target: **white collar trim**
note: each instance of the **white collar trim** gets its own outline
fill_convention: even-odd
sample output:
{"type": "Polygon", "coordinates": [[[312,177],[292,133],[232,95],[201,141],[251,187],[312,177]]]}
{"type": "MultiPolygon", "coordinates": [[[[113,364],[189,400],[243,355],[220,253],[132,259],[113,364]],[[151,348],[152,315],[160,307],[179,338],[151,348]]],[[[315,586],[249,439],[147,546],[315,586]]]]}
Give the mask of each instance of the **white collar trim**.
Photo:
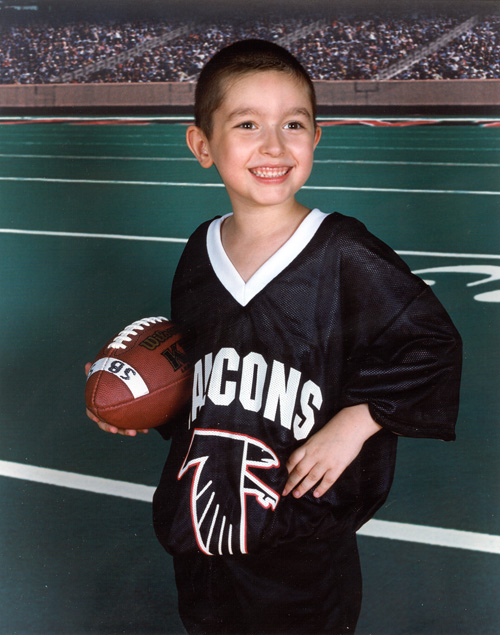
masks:
{"type": "Polygon", "coordinates": [[[241,277],[227,255],[223,247],[221,237],[221,226],[225,219],[232,214],[215,219],[209,226],[207,234],[207,248],[209,259],[216,275],[222,284],[240,305],[245,306],[292,262],[302,251],[311,240],[327,215],[315,208],[306,217],[288,241],[261,266],[246,283],[241,277]]]}

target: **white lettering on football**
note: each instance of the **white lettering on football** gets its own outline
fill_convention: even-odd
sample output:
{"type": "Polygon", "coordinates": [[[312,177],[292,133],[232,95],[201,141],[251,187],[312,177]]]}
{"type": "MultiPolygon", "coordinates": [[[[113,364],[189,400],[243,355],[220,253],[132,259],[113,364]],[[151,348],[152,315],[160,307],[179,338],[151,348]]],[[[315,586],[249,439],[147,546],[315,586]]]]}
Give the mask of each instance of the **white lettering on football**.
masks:
{"type": "Polygon", "coordinates": [[[126,384],[135,399],[149,393],[148,387],[138,372],[133,367],[118,359],[110,357],[105,357],[98,360],[94,363],[90,369],[87,379],[94,373],[98,371],[105,371],[113,374],[126,384]]]}

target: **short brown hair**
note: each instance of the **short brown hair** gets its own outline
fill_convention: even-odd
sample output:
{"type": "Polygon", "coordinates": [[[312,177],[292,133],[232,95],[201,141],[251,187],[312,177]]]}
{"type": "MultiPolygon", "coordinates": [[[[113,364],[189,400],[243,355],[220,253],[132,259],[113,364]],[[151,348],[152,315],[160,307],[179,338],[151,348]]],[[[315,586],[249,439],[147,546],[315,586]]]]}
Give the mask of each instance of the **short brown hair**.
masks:
{"type": "Polygon", "coordinates": [[[213,114],[223,101],[226,85],[226,80],[254,72],[273,71],[278,71],[286,73],[304,83],[309,93],[312,109],[313,120],[316,120],[316,98],[314,86],[310,77],[307,72],[297,59],[288,51],[279,45],[265,40],[255,39],[249,39],[236,42],[220,50],[209,60],[202,70],[196,86],[194,111],[195,115],[195,123],[210,139],[212,132],[212,118],[213,114]]]}

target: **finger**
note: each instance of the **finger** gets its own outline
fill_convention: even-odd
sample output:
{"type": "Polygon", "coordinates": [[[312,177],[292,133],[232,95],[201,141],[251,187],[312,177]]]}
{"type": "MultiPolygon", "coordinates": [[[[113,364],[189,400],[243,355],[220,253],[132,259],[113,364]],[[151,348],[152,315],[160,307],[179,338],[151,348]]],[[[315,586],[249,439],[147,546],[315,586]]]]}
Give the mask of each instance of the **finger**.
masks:
{"type": "Polygon", "coordinates": [[[123,434],[127,436],[136,436],[139,434],[146,434],[150,431],[147,429],[118,429],[118,434],[123,434]]]}
{"type": "Polygon", "coordinates": [[[311,469],[308,473],[293,490],[293,494],[294,498],[300,498],[321,481],[324,473],[319,467],[320,466],[315,466],[315,468],[311,469]]]}
{"type": "Polygon", "coordinates": [[[286,467],[289,474],[291,474],[299,463],[306,457],[306,453],[303,446],[298,448],[291,454],[286,463],[286,467]]]}
{"type": "Polygon", "coordinates": [[[298,462],[295,466],[290,472],[282,494],[284,496],[288,495],[308,474],[312,466],[311,464],[308,464],[306,460],[301,460],[303,461],[298,462]]]}
{"type": "Polygon", "coordinates": [[[124,436],[128,436],[133,437],[137,436],[138,432],[137,430],[133,429],[118,429],[118,434],[120,434],[124,436]]]}
{"type": "Polygon", "coordinates": [[[106,432],[123,436],[135,437],[139,432],[144,433],[148,432],[146,430],[124,429],[113,426],[102,421],[96,421],[100,429],[106,432]]]}
{"type": "Polygon", "coordinates": [[[92,365],[91,361],[90,363],[89,361],[86,365],[85,363],[85,373],[88,377],[88,374],[92,365]]]}
{"type": "Polygon", "coordinates": [[[98,424],[101,423],[105,423],[101,421],[93,412],[88,409],[90,408],[86,408],[86,415],[93,421],[98,424]]]}
{"type": "Polygon", "coordinates": [[[323,496],[334,484],[337,481],[339,474],[329,469],[324,475],[322,479],[314,491],[312,495],[316,498],[323,496]]]}
{"type": "Polygon", "coordinates": [[[149,429],[122,429],[107,423],[101,420],[96,416],[87,408],[86,411],[87,416],[94,422],[97,423],[98,427],[102,430],[109,433],[122,435],[127,436],[135,436],[139,433],[143,434],[147,434],[149,431],[149,429]]]}
{"type": "Polygon", "coordinates": [[[100,429],[106,432],[123,436],[135,437],[139,433],[145,434],[149,431],[147,430],[125,429],[117,427],[102,421],[97,420],[97,423],[100,429]]]}
{"type": "Polygon", "coordinates": [[[107,423],[101,420],[91,411],[87,407],[86,412],[87,416],[95,423],[96,423],[101,430],[112,433],[112,434],[116,434],[120,432],[118,428],[107,423]]]}
{"type": "Polygon", "coordinates": [[[295,487],[300,481],[300,479],[294,474],[293,474],[289,476],[289,477],[282,492],[282,496],[287,496],[295,487]]]}
{"type": "Polygon", "coordinates": [[[114,426],[112,426],[106,423],[101,421],[97,421],[97,424],[100,429],[106,432],[108,432],[114,434],[119,434],[120,430],[114,426]]]}

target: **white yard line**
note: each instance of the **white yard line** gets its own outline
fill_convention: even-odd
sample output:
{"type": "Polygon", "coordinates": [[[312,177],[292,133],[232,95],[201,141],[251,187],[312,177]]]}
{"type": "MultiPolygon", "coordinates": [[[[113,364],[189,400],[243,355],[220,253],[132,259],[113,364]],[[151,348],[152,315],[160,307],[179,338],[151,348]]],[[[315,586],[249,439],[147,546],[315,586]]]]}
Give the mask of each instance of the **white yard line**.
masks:
{"type": "MultiPolygon", "coordinates": [[[[113,185],[149,186],[178,187],[223,188],[223,183],[172,182],[168,181],[107,180],[95,179],[70,179],[43,177],[26,177],[0,176],[0,181],[23,182],[62,183],[74,184],[113,185]]],[[[302,190],[345,191],[376,192],[391,193],[430,194],[464,195],[481,196],[500,196],[500,191],[453,190],[429,189],[385,188],[361,187],[331,186],[314,186],[304,185],[302,190]]]]}
{"type": "MultiPolygon", "coordinates": [[[[23,235],[78,238],[123,240],[153,242],[180,243],[187,243],[188,239],[184,238],[153,236],[131,235],[111,234],[76,232],[49,231],[41,230],[31,230],[11,228],[0,228],[0,234],[23,235]]],[[[449,258],[484,259],[500,259],[500,255],[496,254],[483,254],[425,251],[403,250],[395,250],[399,255],[406,256],[437,257],[449,258]]]]}
{"type": "MultiPolygon", "coordinates": [[[[105,161],[139,161],[162,162],[198,162],[195,157],[135,156],[91,155],[38,154],[0,153],[0,158],[12,158],[54,160],[75,160],[92,161],[96,160],[105,161]]],[[[444,167],[485,168],[500,168],[500,163],[455,162],[400,161],[378,160],[323,159],[316,159],[313,163],[320,164],[381,165],[416,166],[444,167]]]]}
{"type": "Polygon", "coordinates": [[[31,230],[4,228],[0,228],[0,234],[15,234],[22,235],[45,236],[60,237],[79,238],[102,239],[128,240],[137,241],[156,242],[179,243],[187,243],[187,239],[183,238],[133,235],[108,234],[77,232],[44,231],[42,230],[31,230]]]}
{"type": "MultiPolygon", "coordinates": [[[[98,494],[111,496],[151,503],[155,487],[122,481],[6,461],[0,461],[0,476],[98,494]]],[[[500,536],[472,532],[372,519],[358,533],[363,536],[395,540],[495,554],[500,554],[500,536]]]]}

